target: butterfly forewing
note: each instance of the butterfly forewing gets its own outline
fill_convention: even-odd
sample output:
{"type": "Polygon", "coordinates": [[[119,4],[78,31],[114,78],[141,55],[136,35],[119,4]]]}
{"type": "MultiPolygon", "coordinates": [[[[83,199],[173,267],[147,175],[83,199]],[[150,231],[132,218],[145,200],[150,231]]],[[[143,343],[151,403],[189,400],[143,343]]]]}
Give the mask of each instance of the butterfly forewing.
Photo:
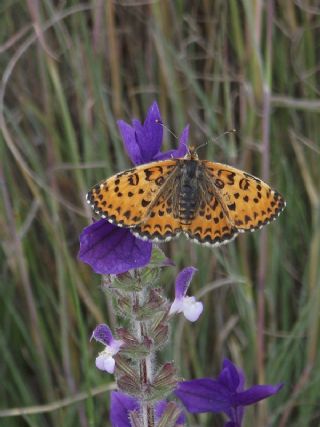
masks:
{"type": "Polygon", "coordinates": [[[121,226],[130,227],[134,227],[148,218],[149,212],[153,202],[166,181],[173,171],[176,165],[176,160],[170,159],[139,166],[120,173],[94,186],[87,195],[87,199],[96,213],[109,221],[121,226]]]}
{"type": "Polygon", "coordinates": [[[203,161],[206,169],[212,178],[213,185],[216,189],[221,204],[230,221],[239,231],[252,230],[259,228],[276,218],[285,207],[285,202],[282,196],[261,180],[247,173],[227,165],[207,161],[203,161]]]}

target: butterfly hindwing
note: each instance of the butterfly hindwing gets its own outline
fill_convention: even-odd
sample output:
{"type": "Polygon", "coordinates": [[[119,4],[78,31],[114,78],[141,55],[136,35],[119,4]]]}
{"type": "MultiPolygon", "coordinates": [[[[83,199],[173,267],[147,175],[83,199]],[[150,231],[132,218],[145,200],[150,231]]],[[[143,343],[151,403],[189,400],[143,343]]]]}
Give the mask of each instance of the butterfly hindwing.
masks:
{"type": "Polygon", "coordinates": [[[130,227],[134,227],[146,219],[149,214],[150,207],[164,184],[175,168],[176,164],[176,160],[172,159],[161,161],[139,166],[117,174],[103,181],[92,188],[87,195],[87,200],[91,205],[95,212],[103,218],[120,226],[130,227]]]}
{"type": "Polygon", "coordinates": [[[195,241],[195,242],[209,246],[217,246],[226,243],[236,237],[238,230],[230,222],[224,212],[221,205],[215,196],[205,193],[203,199],[200,203],[200,208],[196,217],[192,220],[190,224],[183,227],[184,231],[188,238],[195,241]]]}
{"type": "Polygon", "coordinates": [[[207,161],[203,161],[206,168],[212,179],[212,183],[216,190],[221,203],[231,223],[239,230],[253,230],[261,227],[277,217],[285,206],[285,202],[281,195],[261,180],[247,173],[227,165],[207,161]]]}
{"type": "Polygon", "coordinates": [[[136,227],[133,231],[135,235],[146,240],[167,241],[178,236],[181,232],[181,227],[178,216],[174,215],[173,206],[174,201],[173,200],[172,195],[166,198],[161,194],[152,208],[149,213],[149,217],[142,223],[136,227]]]}

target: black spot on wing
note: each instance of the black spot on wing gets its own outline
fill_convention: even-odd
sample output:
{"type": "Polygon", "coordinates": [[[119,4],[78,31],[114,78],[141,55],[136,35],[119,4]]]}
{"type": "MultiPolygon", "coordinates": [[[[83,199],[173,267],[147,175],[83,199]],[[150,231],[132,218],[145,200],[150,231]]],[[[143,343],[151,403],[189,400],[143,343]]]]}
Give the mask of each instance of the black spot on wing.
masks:
{"type": "Polygon", "coordinates": [[[148,200],[142,199],[141,204],[143,207],[147,207],[151,202],[151,200],[148,200]]]}

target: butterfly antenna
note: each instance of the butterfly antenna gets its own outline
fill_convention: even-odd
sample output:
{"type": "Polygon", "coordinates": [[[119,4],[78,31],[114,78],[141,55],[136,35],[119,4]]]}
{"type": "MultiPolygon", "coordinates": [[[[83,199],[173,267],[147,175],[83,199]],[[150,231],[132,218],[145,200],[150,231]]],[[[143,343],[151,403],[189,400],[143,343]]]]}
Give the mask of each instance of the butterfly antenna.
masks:
{"type": "Polygon", "coordinates": [[[161,120],[157,119],[154,121],[159,124],[171,134],[177,139],[178,139],[177,135],[169,128],[165,125],[163,124],[161,120]]]}
{"type": "MultiPolygon", "coordinates": [[[[177,139],[178,139],[177,135],[170,129],[165,125],[158,119],[156,119],[155,122],[159,124],[164,128],[177,139]]],[[[190,150],[187,144],[183,142],[179,142],[182,143],[187,149],[188,153],[190,153],[190,150]]]]}
{"type": "Polygon", "coordinates": [[[209,142],[217,142],[219,139],[228,134],[234,134],[236,131],[236,129],[233,129],[226,131],[221,134],[217,137],[210,140],[208,140],[202,144],[196,147],[195,152],[196,152],[201,148],[207,145],[208,145],[209,142]]]}

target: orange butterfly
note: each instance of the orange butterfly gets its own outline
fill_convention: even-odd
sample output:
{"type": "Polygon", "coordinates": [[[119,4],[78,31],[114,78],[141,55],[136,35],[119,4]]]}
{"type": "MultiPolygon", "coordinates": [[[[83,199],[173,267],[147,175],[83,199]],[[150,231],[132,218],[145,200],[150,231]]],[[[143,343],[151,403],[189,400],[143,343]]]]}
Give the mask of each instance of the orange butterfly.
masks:
{"type": "Polygon", "coordinates": [[[230,166],[199,159],[194,148],[190,148],[189,152],[184,158],[170,159],[149,163],[121,172],[93,187],[87,195],[87,200],[97,214],[118,226],[129,227],[134,235],[145,240],[167,241],[183,233],[190,239],[209,246],[216,246],[232,240],[240,232],[253,231],[267,224],[278,216],[285,206],[283,197],[258,178],[230,166]]]}

